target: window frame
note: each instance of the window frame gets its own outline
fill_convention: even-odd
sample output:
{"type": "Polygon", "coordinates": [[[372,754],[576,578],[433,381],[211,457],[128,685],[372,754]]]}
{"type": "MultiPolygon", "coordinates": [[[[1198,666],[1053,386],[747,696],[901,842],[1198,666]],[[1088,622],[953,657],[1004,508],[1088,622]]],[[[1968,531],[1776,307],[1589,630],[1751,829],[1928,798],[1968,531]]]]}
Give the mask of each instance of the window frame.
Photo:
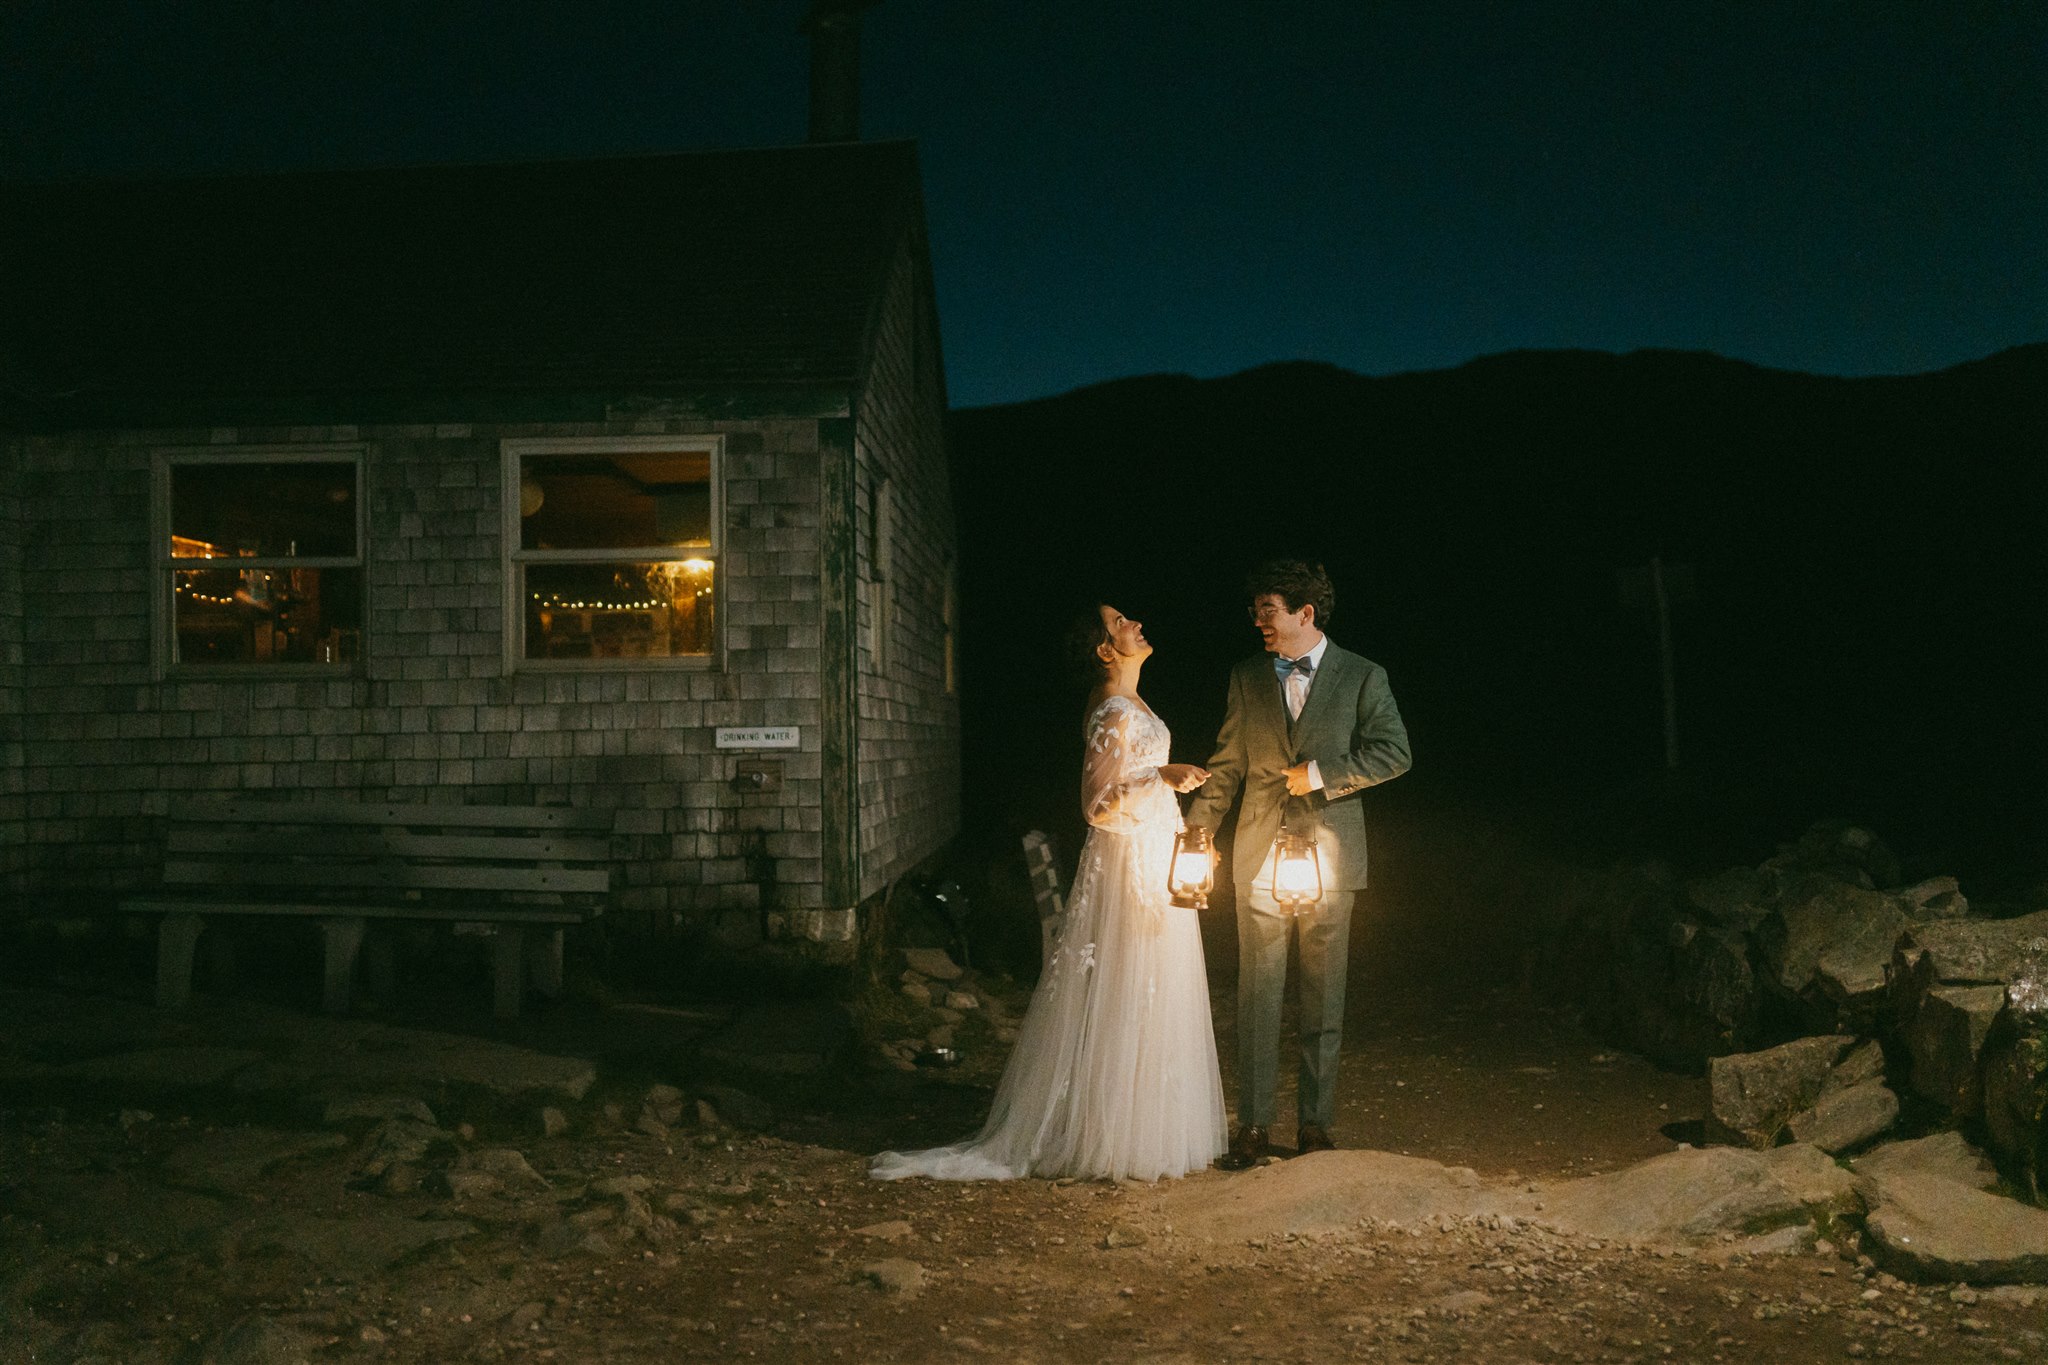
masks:
{"type": "Polygon", "coordinates": [[[726,541],[724,472],[726,438],[718,433],[579,437],[521,437],[501,440],[503,659],[506,672],[592,673],[621,671],[714,670],[725,666],[726,541]],[[546,659],[526,657],[525,627],[526,567],[532,564],[607,563],[625,560],[658,561],[708,557],[714,565],[712,594],[713,638],[709,654],[660,657],[546,659]],[[530,456],[615,454],[635,451],[652,452],[683,451],[702,452],[708,457],[710,547],[681,550],[674,546],[627,546],[556,550],[528,550],[521,548],[520,484],[524,458],[530,456]]]}
{"type": "Polygon", "coordinates": [[[365,477],[367,442],[163,447],[151,451],[150,576],[152,672],[156,679],[239,679],[253,681],[316,678],[350,678],[362,675],[371,644],[365,477]],[[192,663],[176,659],[176,574],[193,570],[195,560],[172,556],[172,472],[181,466],[290,464],[350,463],[354,477],[354,556],[266,556],[235,559],[237,570],[314,569],[354,569],[361,575],[363,635],[353,660],[328,664],[316,662],[192,663]]]}

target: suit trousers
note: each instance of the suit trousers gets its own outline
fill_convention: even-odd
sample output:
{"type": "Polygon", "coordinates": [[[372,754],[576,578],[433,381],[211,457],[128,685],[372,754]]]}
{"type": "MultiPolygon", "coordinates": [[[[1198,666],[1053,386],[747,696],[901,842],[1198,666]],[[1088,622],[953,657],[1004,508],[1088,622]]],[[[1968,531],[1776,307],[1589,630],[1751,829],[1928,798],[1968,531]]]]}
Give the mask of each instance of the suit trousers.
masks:
{"type": "Polygon", "coordinates": [[[1279,1043],[1291,943],[1298,947],[1297,1024],[1300,1046],[1297,1113],[1300,1122],[1330,1126],[1335,1117],[1335,1093],[1343,1022],[1350,922],[1355,891],[1326,891],[1319,902],[1296,913],[1278,906],[1267,887],[1236,885],[1238,937],[1238,1125],[1271,1126],[1275,1118],[1279,1043]]]}

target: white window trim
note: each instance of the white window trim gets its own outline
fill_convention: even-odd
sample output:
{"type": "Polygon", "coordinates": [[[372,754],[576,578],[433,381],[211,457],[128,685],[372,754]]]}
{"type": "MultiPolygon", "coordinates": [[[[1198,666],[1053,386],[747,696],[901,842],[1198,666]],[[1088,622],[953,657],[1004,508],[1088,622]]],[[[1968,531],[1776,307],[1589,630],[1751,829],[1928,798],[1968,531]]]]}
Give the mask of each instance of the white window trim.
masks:
{"type": "Polygon", "coordinates": [[[169,678],[272,680],[283,678],[341,678],[359,675],[371,648],[367,529],[364,489],[367,442],[310,444],[161,447],[151,451],[150,540],[152,675],[159,681],[169,678]],[[349,666],[316,663],[186,663],[175,660],[175,572],[192,569],[196,561],[171,556],[171,476],[174,468],[186,465],[337,463],[350,462],[354,470],[355,556],[269,556],[235,560],[236,569],[352,568],[362,573],[363,637],[354,662],[349,666]]]}
{"type": "MultiPolygon", "coordinates": [[[[724,436],[680,433],[675,435],[502,439],[501,444],[503,663],[507,674],[519,671],[573,673],[720,669],[725,653],[725,589],[724,436]],[[521,549],[520,476],[522,459],[527,455],[606,454],[633,451],[686,451],[704,451],[709,457],[710,507],[710,558],[716,566],[713,581],[714,638],[710,655],[663,658],[599,659],[535,659],[524,656],[524,567],[530,563],[604,563],[623,559],[660,560],[683,558],[675,546],[607,547],[585,550],[528,551],[521,549]]],[[[692,547],[690,555],[704,555],[706,551],[692,547]]]]}

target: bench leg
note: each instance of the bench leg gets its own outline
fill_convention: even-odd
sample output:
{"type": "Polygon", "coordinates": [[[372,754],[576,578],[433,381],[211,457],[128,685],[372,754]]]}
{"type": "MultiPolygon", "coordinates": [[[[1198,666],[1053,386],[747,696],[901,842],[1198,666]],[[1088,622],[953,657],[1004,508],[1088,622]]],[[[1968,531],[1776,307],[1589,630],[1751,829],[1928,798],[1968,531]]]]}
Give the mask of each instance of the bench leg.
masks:
{"type": "Polygon", "coordinates": [[[508,1020],[518,1018],[523,995],[525,964],[525,939],[523,926],[515,924],[499,924],[494,937],[494,1012],[497,1019],[508,1020]]]}
{"type": "Polygon", "coordinates": [[[325,946],[323,1008],[329,1014],[346,1014],[350,1008],[355,970],[365,931],[365,921],[361,916],[325,918],[321,921],[325,946]]]}
{"type": "Polygon", "coordinates": [[[156,1004],[163,1008],[181,1008],[189,1003],[196,946],[204,926],[202,916],[192,913],[164,914],[159,927],[159,949],[157,973],[156,1004]]]}
{"type": "Polygon", "coordinates": [[[563,989],[564,973],[564,929],[557,927],[539,932],[529,942],[526,958],[529,978],[535,990],[544,997],[551,999],[558,997],[563,989]]]}

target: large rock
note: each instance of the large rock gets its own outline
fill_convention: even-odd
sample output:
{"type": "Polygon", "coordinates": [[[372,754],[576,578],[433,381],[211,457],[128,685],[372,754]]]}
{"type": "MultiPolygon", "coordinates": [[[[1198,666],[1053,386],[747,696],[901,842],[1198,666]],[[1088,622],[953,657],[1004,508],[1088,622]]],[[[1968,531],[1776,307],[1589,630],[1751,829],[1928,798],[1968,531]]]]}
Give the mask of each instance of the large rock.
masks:
{"type": "Polygon", "coordinates": [[[1764,865],[1761,871],[1787,881],[1816,874],[1866,887],[1891,886],[1899,880],[1898,858],[1870,831],[1840,818],[1816,822],[1792,844],[1781,846],[1779,854],[1764,865]]]}
{"type": "Polygon", "coordinates": [[[2018,982],[2008,992],[2009,1004],[1994,1023],[1981,1056],[1983,1120],[1994,1147],[2009,1157],[2036,1198],[2042,1193],[2042,1175],[2048,1172],[2048,1010],[2021,1009],[2016,1002],[2031,999],[2031,988],[2018,982]]]}
{"type": "Polygon", "coordinates": [[[1765,962],[1777,985],[1788,994],[1827,1001],[1846,1017],[1873,1017],[1882,999],[1894,947],[1911,924],[1895,900],[1881,892],[1846,883],[1813,879],[1783,900],[1758,932],[1765,962]]]}
{"type": "Polygon", "coordinates": [[[904,950],[904,956],[910,969],[930,979],[946,982],[958,980],[964,974],[963,970],[944,949],[911,947],[904,950]]]}
{"type": "Polygon", "coordinates": [[[1501,1209],[1504,1197],[1484,1186],[1473,1170],[1379,1151],[1344,1150],[1320,1153],[1255,1169],[1221,1182],[1199,1179],[1180,1182],[1157,1202],[1161,1215],[1183,1234],[1225,1241],[1330,1232],[1353,1227],[1363,1218],[1396,1225],[1414,1225],[1434,1216],[1465,1217],[1501,1209]]]}
{"type": "Polygon", "coordinates": [[[1681,1149],[1611,1174],[1579,1180],[1546,1190],[1538,1219],[1561,1232],[1643,1245],[1680,1245],[1702,1242],[1730,1232],[1755,1233],[1808,1220],[1816,1210],[1839,1211],[1852,1199],[1851,1177],[1815,1149],[1795,1147],[1772,1153],[1713,1147],[1681,1149]]]}
{"type": "Polygon", "coordinates": [[[1900,1107],[1898,1097],[1880,1080],[1870,1080],[1823,1094],[1812,1109],[1793,1116],[1786,1126],[1795,1142],[1807,1144],[1834,1155],[1864,1145],[1890,1128],[1898,1118],[1900,1107]]]}
{"type": "Polygon", "coordinates": [[[1680,936],[1673,955],[1674,986],[1677,996],[1710,1019],[1725,1042],[1745,1041],[1753,1037],[1761,1006],[1760,989],[1749,959],[1748,940],[1740,930],[1730,927],[1703,926],[1680,936]]]}
{"type": "Polygon", "coordinates": [[[1686,904],[1705,920],[1744,935],[1754,930],[1768,914],[1773,889],[1771,878],[1760,870],[1746,867],[1732,867],[1720,873],[1688,882],[1681,890],[1686,904]]]}
{"type": "Polygon", "coordinates": [[[1930,878],[1893,892],[1910,917],[1916,921],[1962,918],[1968,914],[1969,906],[1956,878],[1944,875],[1930,878]]]}
{"type": "Polygon", "coordinates": [[[1999,1181],[1999,1173],[1988,1157],[1957,1132],[1949,1131],[1914,1139],[1883,1144],[1854,1159],[1849,1165],[1858,1176],[1883,1177],[1905,1174],[1917,1174],[1935,1176],[1979,1190],[1991,1190],[1999,1181]]]}
{"type": "Polygon", "coordinates": [[[1796,1040],[1764,1051],[1713,1058],[1709,1064],[1711,1104],[1707,1127],[1710,1140],[1765,1148],[1777,1144],[1792,1117],[1814,1106],[1831,1072],[1857,1042],[1852,1035],[1825,1035],[1796,1040]]]}
{"type": "Polygon", "coordinates": [[[1982,1111],[1982,1089],[1979,1068],[1980,1054],[2006,998],[2003,985],[1936,986],[1925,992],[1911,1020],[1903,1030],[1912,1061],[1911,1084],[1914,1092],[1949,1109],[1958,1118],[1974,1117],[1982,1111]]]}
{"type": "Polygon", "coordinates": [[[1895,993],[1910,999],[1919,997],[1937,985],[2003,985],[2027,974],[2030,966],[2036,969],[2048,953],[2048,909],[2012,919],[1963,918],[1913,924],[1895,948],[1892,966],[1895,993]]]}
{"type": "Polygon", "coordinates": [[[1905,1279],[1983,1283],[2048,1283],[2048,1213],[1932,1174],[1908,1172],[1859,1176],[1870,1211],[1865,1227],[1864,1250],[1876,1262],[1905,1279]]]}

